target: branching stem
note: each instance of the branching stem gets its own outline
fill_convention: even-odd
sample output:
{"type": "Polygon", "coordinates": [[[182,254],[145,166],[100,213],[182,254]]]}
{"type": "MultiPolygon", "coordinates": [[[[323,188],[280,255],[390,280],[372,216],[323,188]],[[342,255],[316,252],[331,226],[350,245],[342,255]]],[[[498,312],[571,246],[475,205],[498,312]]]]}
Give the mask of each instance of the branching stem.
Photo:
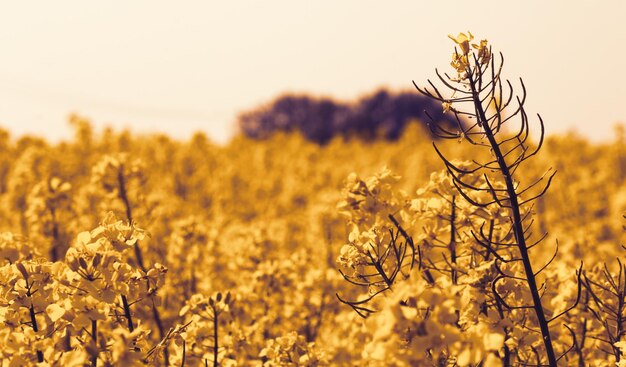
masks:
{"type": "Polygon", "coordinates": [[[557,361],[552,342],[548,322],[546,318],[540,296],[525,240],[524,230],[518,197],[513,180],[513,178],[499,145],[495,138],[487,119],[478,92],[476,91],[475,82],[470,72],[468,73],[469,83],[471,89],[478,120],[481,125],[490,145],[499,167],[501,173],[505,181],[507,197],[510,204],[510,210],[513,217],[513,229],[516,242],[524,268],[526,279],[532,298],[533,306],[541,333],[549,365],[552,367],[557,367],[557,361]]]}

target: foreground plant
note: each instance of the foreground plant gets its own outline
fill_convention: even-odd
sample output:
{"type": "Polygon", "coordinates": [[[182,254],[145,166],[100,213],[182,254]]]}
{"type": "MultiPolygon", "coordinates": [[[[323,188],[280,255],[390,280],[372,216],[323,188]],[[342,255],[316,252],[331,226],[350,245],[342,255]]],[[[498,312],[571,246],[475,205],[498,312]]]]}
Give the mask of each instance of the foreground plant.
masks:
{"type": "Polygon", "coordinates": [[[448,159],[436,143],[435,151],[445,164],[445,172],[432,174],[430,183],[417,191],[417,197],[411,200],[406,194],[393,192],[392,185],[400,179],[387,170],[365,181],[354,175],[349,176],[340,210],[348,216],[352,231],[338,259],[341,273],[348,282],[366,289],[368,293],[350,301],[337,296],[364,318],[374,314],[370,322],[372,334],[365,351],[372,363],[407,365],[423,364],[468,366],[555,365],[573,350],[579,355],[584,346],[584,338],[577,338],[573,329],[580,326],[576,318],[569,316],[579,303],[582,292],[582,263],[575,273],[576,282],[569,282],[573,272],[563,277],[548,266],[557,259],[558,245],[548,252],[540,245],[547,235],[532,233],[534,202],[545,194],[555,174],[552,168],[523,186],[519,178],[524,175],[525,163],[542,149],[544,133],[543,122],[539,116],[540,131],[537,145],[530,138],[529,120],[524,108],[526,92],[522,81],[522,96],[516,96],[511,83],[501,77],[503,56],[496,61],[486,40],[471,45],[472,34],[451,37],[457,45],[452,62],[456,76],[436,72],[442,87],[428,80],[429,88],[416,87],[423,95],[441,102],[444,110],[456,118],[457,130],[447,129],[433,121],[430,127],[438,138],[465,141],[472,157],[463,161],[448,159]],[[557,320],[566,324],[556,332],[552,326],[557,320]],[[567,292],[558,293],[557,288],[568,284],[567,292]],[[532,261],[538,258],[548,259],[538,264],[532,261]]]}
{"type": "Polygon", "coordinates": [[[442,86],[438,87],[429,80],[430,88],[422,88],[414,83],[419,92],[442,103],[444,110],[453,113],[458,122],[458,131],[449,131],[436,124],[431,125],[434,133],[442,139],[460,139],[487,153],[462,166],[447,158],[435,143],[435,150],[443,161],[459,194],[474,206],[488,210],[499,208],[507,211],[510,219],[509,231],[514,235],[502,242],[494,241],[487,233],[484,226],[470,232],[476,242],[495,257],[495,264],[498,274],[491,284],[497,307],[512,312],[518,310],[533,310],[535,321],[527,326],[539,327],[544,348],[541,354],[534,346],[532,352],[521,352],[520,358],[530,364],[530,356],[534,354],[534,363],[555,366],[565,352],[557,356],[550,328],[553,322],[576,306],[580,298],[581,280],[581,270],[577,271],[578,285],[578,296],[574,304],[557,315],[547,310],[542,300],[545,284],[538,286],[538,280],[544,270],[555,259],[558,247],[550,259],[539,266],[533,263],[530,253],[546,236],[533,236],[531,215],[534,201],[545,194],[555,174],[551,169],[524,187],[518,178],[521,165],[540,151],[544,136],[544,123],[538,114],[540,130],[538,144],[534,145],[530,139],[529,119],[524,107],[527,92],[520,78],[521,97],[515,95],[512,84],[502,79],[503,55],[496,61],[486,40],[482,40],[479,44],[470,44],[474,36],[462,33],[451,39],[457,44],[451,65],[456,69],[456,77],[435,71],[442,86]],[[530,302],[525,302],[526,297],[515,297],[512,290],[522,284],[530,296],[530,302]],[[472,193],[486,193],[489,199],[479,200],[474,199],[472,193]],[[518,126],[510,126],[514,120],[518,120],[518,126]],[[478,176],[481,182],[473,181],[478,176]]]}

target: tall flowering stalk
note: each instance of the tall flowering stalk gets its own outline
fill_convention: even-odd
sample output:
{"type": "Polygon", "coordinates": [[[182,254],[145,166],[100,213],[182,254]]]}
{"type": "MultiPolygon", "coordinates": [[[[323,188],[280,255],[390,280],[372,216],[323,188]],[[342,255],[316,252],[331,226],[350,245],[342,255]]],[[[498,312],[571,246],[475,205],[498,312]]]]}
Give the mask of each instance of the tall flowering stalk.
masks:
{"type": "MultiPolygon", "coordinates": [[[[451,64],[456,71],[456,77],[435,70],[442,87],[428,80],[429,87],[423,88],[414,83],[419,92],[442,103],[444,111],[454,114],[458,122],[458,129],[454,132],[434,123],[430,125],[435,135],[445,139],[460,139],[490,154],[484,158],[477,158],[462,166],[447,158],[435,143],[434,148],[444,163],[459,194],[474,206],[487,209],[498,208],[508,211],[510,218],[510,230],[513,235],[505,243],[496,243],[485,232],[483,227],[471,232],[476,242],[495,257],[495,264],[499,275],[493,280],[492,290],[498,306],[509,311],[522,310],[533,310],[537,327],[541,333],[545,355],[541,356],[535,351],[536,364],[541,365],[545,362],[554,367],[563,355],[557,356],[550,330],[550,324],[565,313],[572,309],[575,305],[556,315],[551,315],[542,302],[542,286],[538,286],[538,277],[556,257],[556,252],[548,262],[537,269],[531,260],[530,251],[544,239],[545,235],[536,238],[531,231],[531,214],[534,201],[545,194],[556,172],[551,169],[526,186],[522,186],[516,174],[521,165],[540,151],[544,136],[544,123],[538,114],[540,131],[538,144],[534,145],[530,139],[529,119],[524,107],[527,92],[521,79],[522,97],[515,95],[511,82],[502,79],[501,74],[504,60],[501,53],[498,61],[494,58],[486,40],[472,44],[473,36],[470,32],[449,37],[457,44],[451,64]],[[511,284],[524,284],[530,295],[530,303],[524,302],[524,297],[511,300],[511,284]],[[487,200],[475,200],[475,193],[487,193],[487,200]],[[514,120],[520,121],[518,126],[508,130],[514,120]],[[481,182],[472,182],[471,177],[479,177],[481,182]]],[[[578,299],[580,299],[580,269],[577,273],[578,279],[578,299]]]]}

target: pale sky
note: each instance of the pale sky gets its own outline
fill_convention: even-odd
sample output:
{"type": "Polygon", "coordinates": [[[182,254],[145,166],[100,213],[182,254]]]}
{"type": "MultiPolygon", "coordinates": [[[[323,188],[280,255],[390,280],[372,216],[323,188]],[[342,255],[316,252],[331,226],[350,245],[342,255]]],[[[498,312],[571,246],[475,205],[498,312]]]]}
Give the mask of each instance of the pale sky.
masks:
{"type": "Polygon", "coordinates": [[[352,100],[383,85],[395,89],[412,89],[412,79],[422,85],[435,76],[434,67],[448,71],[453,45],[446,35],[469,30],[478,38],[487,38],[495,49],[503,52],[506,59],[504,75],[513,80],[523,77],[528,91],[527,112],[542,114],[548,133],[559,133],[574,129],[595,141],[612,139],[612,125],[626,121],[626,1],[407,1],[339,0],[189,1],[54,1],[0,3],[0,126],[9,129],[14,137],[28,132],[55,140],[71,136],[66,116],[73,111],[91,119],[98,130],[107,124],[117,128],[129,127],[134,132],[164,132],[183,140],[199,129],[205,131],[217,141],[224,142],[233,134],[237,112],[253,107],[289,90],[352,100]]]}

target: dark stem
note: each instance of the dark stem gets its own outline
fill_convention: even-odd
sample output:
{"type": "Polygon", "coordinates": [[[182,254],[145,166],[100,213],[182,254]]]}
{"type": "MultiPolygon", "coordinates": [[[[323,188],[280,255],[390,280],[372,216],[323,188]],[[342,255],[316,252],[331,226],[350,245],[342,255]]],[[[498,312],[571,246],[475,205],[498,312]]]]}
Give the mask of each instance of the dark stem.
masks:
{"type": "Polygon", "coordinates": [[[127,319],[127,323],[129,331],[132,332],[134,331],[134,327],[130,310],[130,307],[127,299],[125,295],[121,295],[122,303],[123,305],[125,318],[127,319]]]}
{"type": "Polygon", "coordinates": [[[147,270],[145,267],[141,250],[139,247],[139,241],[136,241],[133,247],[134,247],[134,251],[135,255],[139,268],[145,272],[147,272],[147,270]]]}
{"type": "MultiPolygon", "coordinates": [[[[494,219],[490,219],[489,230],[488,236],[487,239],[488,240],[487,243],[492,243],[493,235],[495,224],[495,223],[494,219]]],[[[487,261],[489,260],[491,253],[489,250],[486,250],[486,254],[484,256],[484,260],[487,261]]]]}
{"type": "MultiPolygon", "coordinates": [[[[184,367],[186,360],[186,342],[183,338],[182,345],[182,354],[181,367],[184,367]]],[[[166,358],[166,363],[168,363],[167,359],[166,358]]],[[[167,348],[164,349],[167,350],[167,348]]]]}
{"type": "MultiPolygon", "coordinates": [[[[31,300],[31,304],[29,308],[29,312],[31,320],[31,325],[35,333],[39,332],[38,324],[36,319],[36,315],[34,307],[31,300]]],[[[44,362],[44,356],[42,351],[40,350],[36,350],[37,359],[39,363],[44,362]]],[[[28,279],[26,279],[27,296],[30,298],[32,296],[31,289],[33,285],[33,283],[32,282],[29,286],[28,281],[28,279]]]]}
{"type": "Polygon", "coordinates": [[[94,348],[95,348],[91,357],[91,366],[96,367],[97,363],[98,356],[97,337],[97,321],[92,319],[91,324],[91,331],[92,339],[94,344],[94,348]]]}
{"type": "MultiPolygon", "coordinates": [[[[503,366],[503,367],[507,367],[511,366],[511,361],[510,363],[511,355],[511,351],[505,343],[503,347],[504,354],[502,358],[503,366]]],[[[503,307],[501,303],[496,300],[495,305],[499,316],[501,320],[504,320],[505,318],[503,307]]],[[[503,326],[503,330],[505,335],[505,340],[509,338],[509,330],[507,326],[503,326]]]]}
{"type": "Polygon", "coordinates": [[[132,211],[130,203],[128,198],[127,193],[124,176],[123,166],[119,168],[117,176],[118,181],[119,197],[123,202],[125,206],[126,212],[126,216],[130,225],[132,225],[133,218],[132,215],[132,211]]]}
{"type": "MultiPolygon", "coordinates": [[[[131,204],[127,194],[126,183],[124,176],[123,168],[119,168],[117,177],[118,181],[119,198],[121,199],[125,207],[126,211],[127,221],[131,227],[133,224],[133,220],[131,204]]],[[[153,303],[152,307],[153,317],[158,329],[160,338],[163,339],[165,335],[163,326],[159,311],[158,310],[153,303]]],[[[133,246],[137,264],[142,271],[147,272],[147,270],[144,264],[142,252],[139,246],[139,240],[133,246]]],[[[169,366],[169,353],[166,347],[164,350],[164,357],[166,366],[169,366]]],[[[127,319],[131,322],[128,314],[127,319]]]]}
{"type": "MultiPolygon", "coordinates": [[[[157,326],[161,340],[163,340],[165,336],[164,333],[164,329],[160,314],[153,301],[152,305],[153,317],[157,326]]],[[[165,347],[163,351],[165,363],[166,366],[169,366],[169,350],[165,347]]]]}
{"type": "MultiPolygon", "coordinates": [[[[125,207],[126,215],[128,223],[131,227],[133,224],[133,220],[131,204],[127,194],[126,184],[124,176],[123,168],[121,167],[119,168],[117,177],[118,181],[118,196],[122,201],[125,207]]],[[[141,250],[139,246],[139,242],[136,242],[134,246],[133,246],[136,259],[138,265],[145,273],[146,269],[143,260],[143,256],[141,250]]]]}
{"type": "Polygon", "coordinates": [[[535,277],[532,267],[524,235],[524,229],[520,212],[520,207],[512,176],[499,145],[496,141],[487,119],[472,77],[471,73],[468,73],[469,83],[471,87],[474,104],[478,117],[479,123],[483,129],[495,156],[500,170],[505,181],[507,195],[510,203],[510,207],[513,217],[513,229],[516,241],[524,268],[526,278],[532,298],[533,305],[540,329],[548,360],[550,367],[557,367],[557,361],[550,334],[548,322],[545,315],[535,277]]]}
{"type": "Polygon", "coordinates": [[[452,265],[453,263],[453,267],[451,270],[451,277],[452,283],[456,285],[458,276],[457,271],[454,267],[456,264],[457,257],[456,248],[456,230],[455,226],[456,214],[456,207],[455,202],[456,196],[453,195],[451,204],[452,206],[450,220],[450,239],[448,247],[450,252],[451,260],[452,265]]]}
{"type": "MultiPolygon", "coordinates": [[[[32,326],[35,333],[39,332],[34,307],[31,303],[31,305],[29,309],[32,326]]],[[[39,363],[44,362],[44,356],[42,351],[40,350],[36,350],[37,359],[39,363]]]]}
{"type": "Polygon", "coordinates": [[[56,217],[56,210],[52,205],[49,210],[52,220],[52,242],[50,250],[50,256],[51,262],[55,262],[59,260],[59,246],[60,242],[59,235],[59,228],[58,223],[56,217]]]}
{"type": "Polygon", "coordinates": [[[213,307],[214,313],[213,323],[214,323],[214,344],[213,346],[214,360],[213,367],[218,367],[218,351],[219,347],[218,340],[218,312],[217,312],[215,307],[213,307]]]}
{"type": "Polygon", "coordinates": [[[587,321],[585,318],[583,321],[581,334],[582,334],[580,345],[576,347],[576,352],[578,356],[578,367],[584,367],[585,365],[585,359],[583,353],[584,345],[587,329],[587,321]]]}
{"type": "MultiPolygon", "coordinates": [[[[623,317],[624,309],[625,305],[626,287],[626,281],[622,277],[623,272],[626,268],[626,266],[623,266],[620,262],[620,271],[618,279],[616,293],[618,296],[618,302],[616,316],[616,330],[615,339],[620,342],[622,337],[623,331],[623,327],[622,323],[624,322],[623,317]]],[[[620,362],[622,353],[619,349],[613,346],[615,353],[616,358],[616,362],[620,362]]]]}

